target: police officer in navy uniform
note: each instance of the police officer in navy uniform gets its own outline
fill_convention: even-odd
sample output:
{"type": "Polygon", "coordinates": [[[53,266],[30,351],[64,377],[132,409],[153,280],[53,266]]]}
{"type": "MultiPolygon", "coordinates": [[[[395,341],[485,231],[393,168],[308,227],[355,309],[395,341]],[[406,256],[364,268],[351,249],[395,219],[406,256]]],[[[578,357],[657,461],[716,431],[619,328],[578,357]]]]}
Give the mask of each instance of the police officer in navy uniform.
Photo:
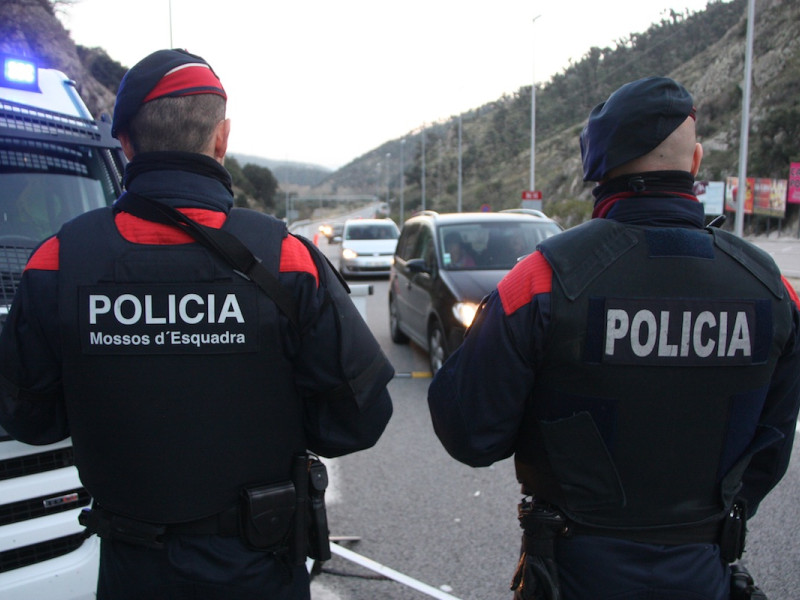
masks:
{"type": "Polygon", "coordinates": [[[29,260],[0,340],[0,422],[13,437],[30,444],[48,444],[72,436],[76,465],[95,505],[85,521],[102,537],[98,599],[303,599],[311,595],[302,546],[300,560],[289,560],[293,521],[304,498],[292,495],[303,487],[293,476],[299,455],[301,468],[307,451],[332,458],[375,445],[393,412],[386,386],[394,372],[332,268],[308,241],[289,234],[281,221],[254,211],[232,208],[231,177],[222,165],[231,124],[225,117],[226,94],[218,77],[204,59],[180,50],[162,50],[149,55],[127,72],[119,88],[112,128],[129,159],[124,176],[126,193],[111,207],[81,215],[40,246],[29,260]],[[270,274],[294,310],[279,308],[281,304],[178,226],[147,219],[120,208],[126,196],[173,208],[201,226],[223,230],[242,240],[270,274]],[[256,518],[267,518],[252,537],[256,518]]]}
{"type": "Polygon", "coordinates": [[[472,466],[486,466],[513,455],[523,496],[518,515],[524,532],[521,561],[511,583],[517,597],[569,600],[728,599],[730,568],[742,551],[744,524],[787,470],[800,400],[800,352],[798,298],[769,256],[743,240],[716,228],[704,228],[704,209],[692,192],[703,149],[695,140],[695,105],[686,89],[671,79],[655,76],[626,84],[593,110],[580,137],[585,181],[596,181],[593,219],[542,243],[536,252],[515,266],[485,301],[464,341],[434,378],[427,397],[436,434],[453,458],[472,466]]]}

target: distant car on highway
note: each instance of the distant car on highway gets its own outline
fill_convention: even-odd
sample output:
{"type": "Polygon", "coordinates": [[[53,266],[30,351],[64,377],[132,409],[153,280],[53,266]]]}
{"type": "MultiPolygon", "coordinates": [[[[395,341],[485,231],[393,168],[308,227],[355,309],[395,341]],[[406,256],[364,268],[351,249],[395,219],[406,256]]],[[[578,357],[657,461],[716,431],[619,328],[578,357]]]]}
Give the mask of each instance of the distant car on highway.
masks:
{"type": "Polygon", "coordinates": [[[341,246],[339,262],[339,271],[345,277],[361,275],[389,275],[399,234],[399,229],[392,219],[352,219],[345,221],[341,237],[341,246]]]}
{"type": "Polygon", "coordinates": [[[328,239],[328,243],[331,244],[341,241],[341,237],[344,224],[340,222],[338,223],[327,223],[319,226],[319,231],[328,239]]]}
{"type": "Polygon", "coordinates": [[[461,343],[482,299],[495,288],[504,275],[523,257],[533,252],[541,241],[559,233],[562,229],[555,221],[543,215],[521,212],[437,214],[431,211],[425,211],[405,221],[398,243],[390,276],[389,295],[389,322],[391,337],[395,343],[407,343],[410,339],[428,351],[431,370],[434,374],[447,358],[461,343]]]}

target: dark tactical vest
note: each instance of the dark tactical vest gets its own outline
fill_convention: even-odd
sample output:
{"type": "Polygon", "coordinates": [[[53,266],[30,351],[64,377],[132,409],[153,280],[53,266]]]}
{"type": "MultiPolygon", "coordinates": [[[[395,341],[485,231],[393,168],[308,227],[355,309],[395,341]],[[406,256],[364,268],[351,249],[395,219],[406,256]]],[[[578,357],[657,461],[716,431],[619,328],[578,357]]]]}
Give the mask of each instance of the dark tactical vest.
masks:
{"type": "Polygon", "coordinates": [[[553,267],[552,323],[542,364],[522,429],[531,433],[520,440],[516,453],[517,472],[524,491],[560,506],[575,523],[649,542],[676,541],[670,532],[710,528],[730,505],[741,486],[741,475],[752,453],[780,437],[779,432],[757,425],[773,370],[791,329],[791,308],[777,268],[766,254],[719,230],[655,229],[627,226],[605,220],[595,220],[544,242],[540,249],[553,267]]]}
{"type": "MultiPolygon", "coordinates": [[[[100,505],[115,513],[151,522],[179,522],[205,517],[233,506],[243,485],[289,480],[291,454],[305,450],[301,403],[295,391],[278,324],[278,310],[264,293],[198,244],[153,246],[128,243],[117,231],[110,208],[84,214],[60,230],[59,300],[63,356],[63,383],[76,460],[83,483],[100,505]]],[[[282,222],[258,213],[234,208],[223,227],[240,238],[274,275],[278,275],[281,244],[287,232],[282,222]]]]}

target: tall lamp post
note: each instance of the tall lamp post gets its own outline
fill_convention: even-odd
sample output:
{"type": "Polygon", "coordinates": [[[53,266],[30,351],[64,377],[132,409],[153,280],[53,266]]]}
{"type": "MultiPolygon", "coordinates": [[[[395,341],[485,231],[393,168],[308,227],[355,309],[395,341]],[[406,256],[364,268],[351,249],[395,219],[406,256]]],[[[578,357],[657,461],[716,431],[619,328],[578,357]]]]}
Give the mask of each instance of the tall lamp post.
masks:
{"type": "MultiPolygon", "coordinates": [[[[534,33],[533,40],[534,49],[532,58],[533,68],[533,74],[531,96],[531,146],[530,169],[530,190],[535,190],[535,112],[536,104],[535,99],[536,95],[535,64],[535,49],[536,39],[534,33]]],[[[539,19],[541,15],[537,15],[533,20],[533,25],[539,19]]]]}
{"type": "Polygon", "coordinates": [[[404,149],[406,141],[405,138],[400,141],[400,224],[404,223],[404,181],[405,177],[404,168],[404,149]]]}
{"type": "Polygon", "coordinates": [[[426,160],[425,137],[425,125],[423,128],[421,135],[421,146],[422,150],[421,163],[421,197],[422,211],[426,210],[426,160]]]}
{"type": "Polygon", "coordinates": [[[754,17],[755,9],[754,4],[756,0],[748,0],[745,61],[744,70],[743,95],[740,141],[739,164],[737,188],[735,234],[742,238],[743,228],[746,190],[747,184],[746,180],[749,125],[749,119],[753,38],[754,17]]]}
{"type": "Polygon", "coordinates": [[[385,160],[386,167],[385,171],[386,183],[386,199],[387,207],[390,200],[390,163],[391,153],[386,153],[385,160]]]}
{"type": "Polygon", "coordinates": [[[458,171],[457,194],[457,212],[462,212],[462,117],[459,113],[458,124],[458,171]]]}

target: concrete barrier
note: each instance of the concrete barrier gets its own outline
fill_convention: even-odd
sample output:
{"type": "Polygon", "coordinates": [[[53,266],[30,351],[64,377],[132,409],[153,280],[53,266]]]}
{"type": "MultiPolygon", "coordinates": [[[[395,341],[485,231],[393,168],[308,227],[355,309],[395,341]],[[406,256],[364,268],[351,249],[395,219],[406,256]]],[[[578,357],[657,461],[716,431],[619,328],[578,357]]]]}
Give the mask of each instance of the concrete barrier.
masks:
{"type": "Polygon", "coordinates": [[[373,295],[374,291],[373,285],[369,284],[350,284],[350,296],[354,304],[365,321],[367,320],[366,309],[367,296],[373,295]]]}

